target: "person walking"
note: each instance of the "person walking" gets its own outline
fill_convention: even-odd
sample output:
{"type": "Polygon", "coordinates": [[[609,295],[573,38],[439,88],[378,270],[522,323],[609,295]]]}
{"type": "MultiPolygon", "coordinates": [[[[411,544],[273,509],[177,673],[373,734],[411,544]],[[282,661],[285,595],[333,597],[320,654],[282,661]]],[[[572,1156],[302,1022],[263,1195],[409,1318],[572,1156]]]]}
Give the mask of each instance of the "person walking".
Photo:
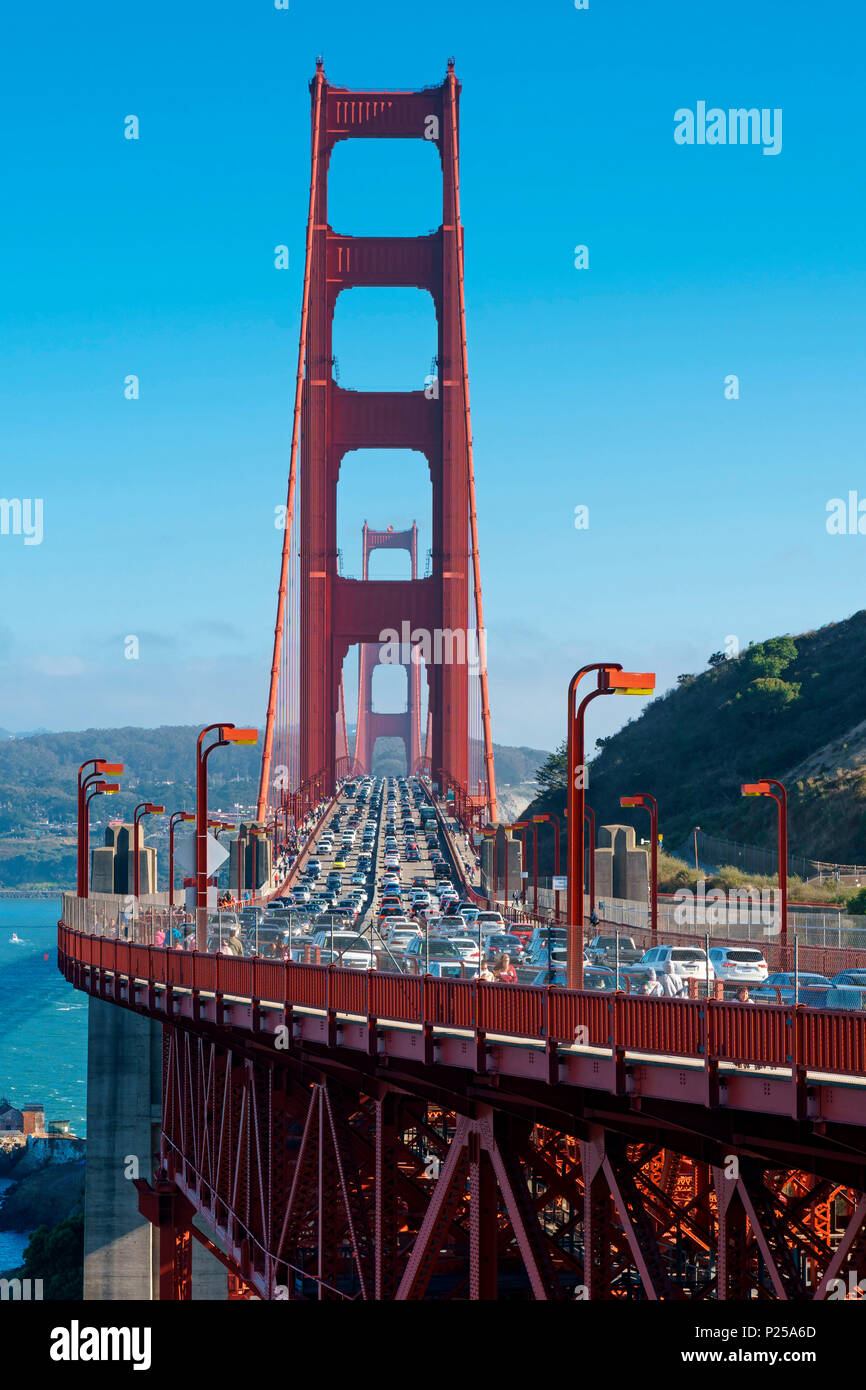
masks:
{"type": "Polygon", "coordinates": [[[493,967],[494,978],[501,983],[517,983],[517,976],[515,968],[511,963],[509,953],[503,953],[497,960],[493,967]]]}

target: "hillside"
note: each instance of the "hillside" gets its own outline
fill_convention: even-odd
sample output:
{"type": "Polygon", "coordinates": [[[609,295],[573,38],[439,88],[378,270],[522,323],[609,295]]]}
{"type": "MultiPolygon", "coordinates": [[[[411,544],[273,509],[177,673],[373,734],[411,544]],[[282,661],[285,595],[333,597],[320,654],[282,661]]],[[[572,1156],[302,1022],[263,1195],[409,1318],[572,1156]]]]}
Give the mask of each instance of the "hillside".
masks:
{"type": "MultiPolygon", "coordinates": [[[[91,821],[92,844],[101,843],[100,819],[131,819],[134,807],[144,799],[165,803],[170,810],[194,807],[195,743],[199,730],[192,726],[166,726],[155,730],[131,727],[63,733],[42,733],[0,739],[0,889],[69,887],[75,879],[76,778],[79,766],[94,755],[125,763],[121,794],[93,802],[91,821]]],[[[208,762],[209,801],[212,809],[251,805],[257,795],[260,747],[227,747],[208,762]]],[[[544,751],[495,745],[496,776],[506,786],[520,787],[525,801],[532,796],[531,779],[547,755],[544,751]]],[[[385,745],[394,741],[382,740],[377,751],[377,775],[395,775],[403,765],[385,745]]],[[[165,873],[165,823],[146,821],[147,841],[160,849],[160,879],[165,873]]]]}
{"type": "MultiPolygon", "coordinates": [[[[779,637],[753,644],[734,659],[714,652],[706,672],[679,676],[677,686],[648,704],[640,716],[610,738],[599,741],[588,771],[588,798],[600,823],[633,823],[639,835],[648,835],[648,815],[620,809],[619,796],[637,791],[653,793],[659,801],[660,826],[666,847],[677,849],[697,824],[707,833],[774,848],[776,832],[774,805],[760,798],[741,798],[740,784],[770,775],[785,782],[789,797],[789,850],[829,862],[866,863],[866,610],[843,621],[792,637],[779,637]]],[[[534,810],[563,809],[565,772],[554,756],[549,764],[548,787],[534,804],[534,810]]]]}

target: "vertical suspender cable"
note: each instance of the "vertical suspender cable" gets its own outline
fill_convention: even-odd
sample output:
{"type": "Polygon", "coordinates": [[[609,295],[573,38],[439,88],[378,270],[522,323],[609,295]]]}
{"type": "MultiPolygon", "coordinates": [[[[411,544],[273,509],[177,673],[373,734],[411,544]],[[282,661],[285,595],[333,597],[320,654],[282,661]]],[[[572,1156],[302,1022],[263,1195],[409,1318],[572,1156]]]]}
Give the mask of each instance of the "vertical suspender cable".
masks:
{"type": "Polygon", "coordinates": [[[316,73],[311,177],[306,244],[306,255],[291,449],[285,524],[282,551],[278,600],[265,732],[257,806],[257,819],[262,820],[266,812],[272,761],[274,729],[286,604],[288,567],[293,525],[301,410],[302,405],[307,327],[309,310],[313,233],[315,218],[321,124],[322,95],[325,79],[320,65],[316,73]]]}
{"type": "Polygon", "coordinates": [[[456,97],[456,79],[453,70],[449,69],[449,85],[454,196],[455,200],[454,218],[455,222],[463,388],[465,409],[470,511],[470,527],[474,580],[476,619],[479,642],[479,668],[486,777],[490,819],[495,823],[497,816],[495,778],[486,658],[486,641],[484,632],[475,492],[473,452],[468,377],[468,360],[465,307],[463,256],[463,232],[460,211],[459,173],[456,97]]]}

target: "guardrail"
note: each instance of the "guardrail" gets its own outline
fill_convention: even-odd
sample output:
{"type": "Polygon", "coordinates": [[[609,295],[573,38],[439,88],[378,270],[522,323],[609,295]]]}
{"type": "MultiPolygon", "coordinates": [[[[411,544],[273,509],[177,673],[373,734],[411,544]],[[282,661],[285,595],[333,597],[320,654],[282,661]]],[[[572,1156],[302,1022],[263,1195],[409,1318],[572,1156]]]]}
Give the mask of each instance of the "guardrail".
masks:
{"type": "Polygon", "coordinates": [[[866,1073],[866,1014],[796,1006],[671,999],[567,990],[552,986],[536,986],[412,976],[173,950],[83,934],[60,922],[57,930],[60,969],[77,984],[80,967],[144,982],[152,989],[157,985],[221,995],[364,1016],[372,1028],[381,1020],[472,1030],[478,1038],[489,1033],[545,1041],[549,1046],[579,1044],[618,1050],[700,1058],[706,1068],[727,1061],[791,1069],[795,1076],[806,1069],[862,1076],[866,1073]]]}

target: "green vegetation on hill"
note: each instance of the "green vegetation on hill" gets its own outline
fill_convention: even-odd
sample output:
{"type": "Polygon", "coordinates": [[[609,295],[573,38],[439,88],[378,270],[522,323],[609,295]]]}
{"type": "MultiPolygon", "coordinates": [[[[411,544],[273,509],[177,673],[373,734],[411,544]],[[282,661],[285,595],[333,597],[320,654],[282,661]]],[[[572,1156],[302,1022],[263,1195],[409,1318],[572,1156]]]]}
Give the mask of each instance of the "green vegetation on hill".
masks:
{"type": "MultiPolygon", "coordinates": [[[[750,645],[736,658],[713,652],[706,672],[679,676],[676,687],[648,703],[641,715],[610,738],[597,740],[598,754],[589,764],[587,793],[598,823],[631,823],[639,836],[648,836],[648,815],[619,807],[620,795],[648,791],[657,797],[665,846],[676,850],[697,824],[707,833],[757,845],[776,846],[775,806],[762,798],[741,798],[740,785],[766,776],[780,778],[789,793],[789,844],[791,851],[830,862],[866,863],[866,610],[843,621],[795,637],[783,636],[750,645]]],[[[564,747],[560,747],[540,769],[537,781],[541,792],[531,811],[563,810],[566,777],[564,747]]]]}
{"type": "MultiPolygon", "coordinates": [[[[93,756],[124,762],[120,793],[109,800],[97,799],[92,807],[92,846],[103,842],[95,823],[101,818],[131,820],[134,808],[143,799],[165,804],[169,810],[193,808],[195,800],[195,748],[198,726],[166,726],[156,729],[130,727],[0,738],[0,889],[70,887],[75,879],[76,778],[79,766],[93,756]]],[[[226,747],[207,764],[210,808],[253,805],[257,794],[261,748],[226,747]]],[[[530,779],[546,756],[545,751],[494,745],[497,777],[505,786],[530,779]]],[[[382,739],[377,746],[376,775],[399,775],[404,765],[402,742],[382,739]]],[[[147,842],[160,848],[160,880],[166,882],[165,821],[146,822],[147,842]]]]}

